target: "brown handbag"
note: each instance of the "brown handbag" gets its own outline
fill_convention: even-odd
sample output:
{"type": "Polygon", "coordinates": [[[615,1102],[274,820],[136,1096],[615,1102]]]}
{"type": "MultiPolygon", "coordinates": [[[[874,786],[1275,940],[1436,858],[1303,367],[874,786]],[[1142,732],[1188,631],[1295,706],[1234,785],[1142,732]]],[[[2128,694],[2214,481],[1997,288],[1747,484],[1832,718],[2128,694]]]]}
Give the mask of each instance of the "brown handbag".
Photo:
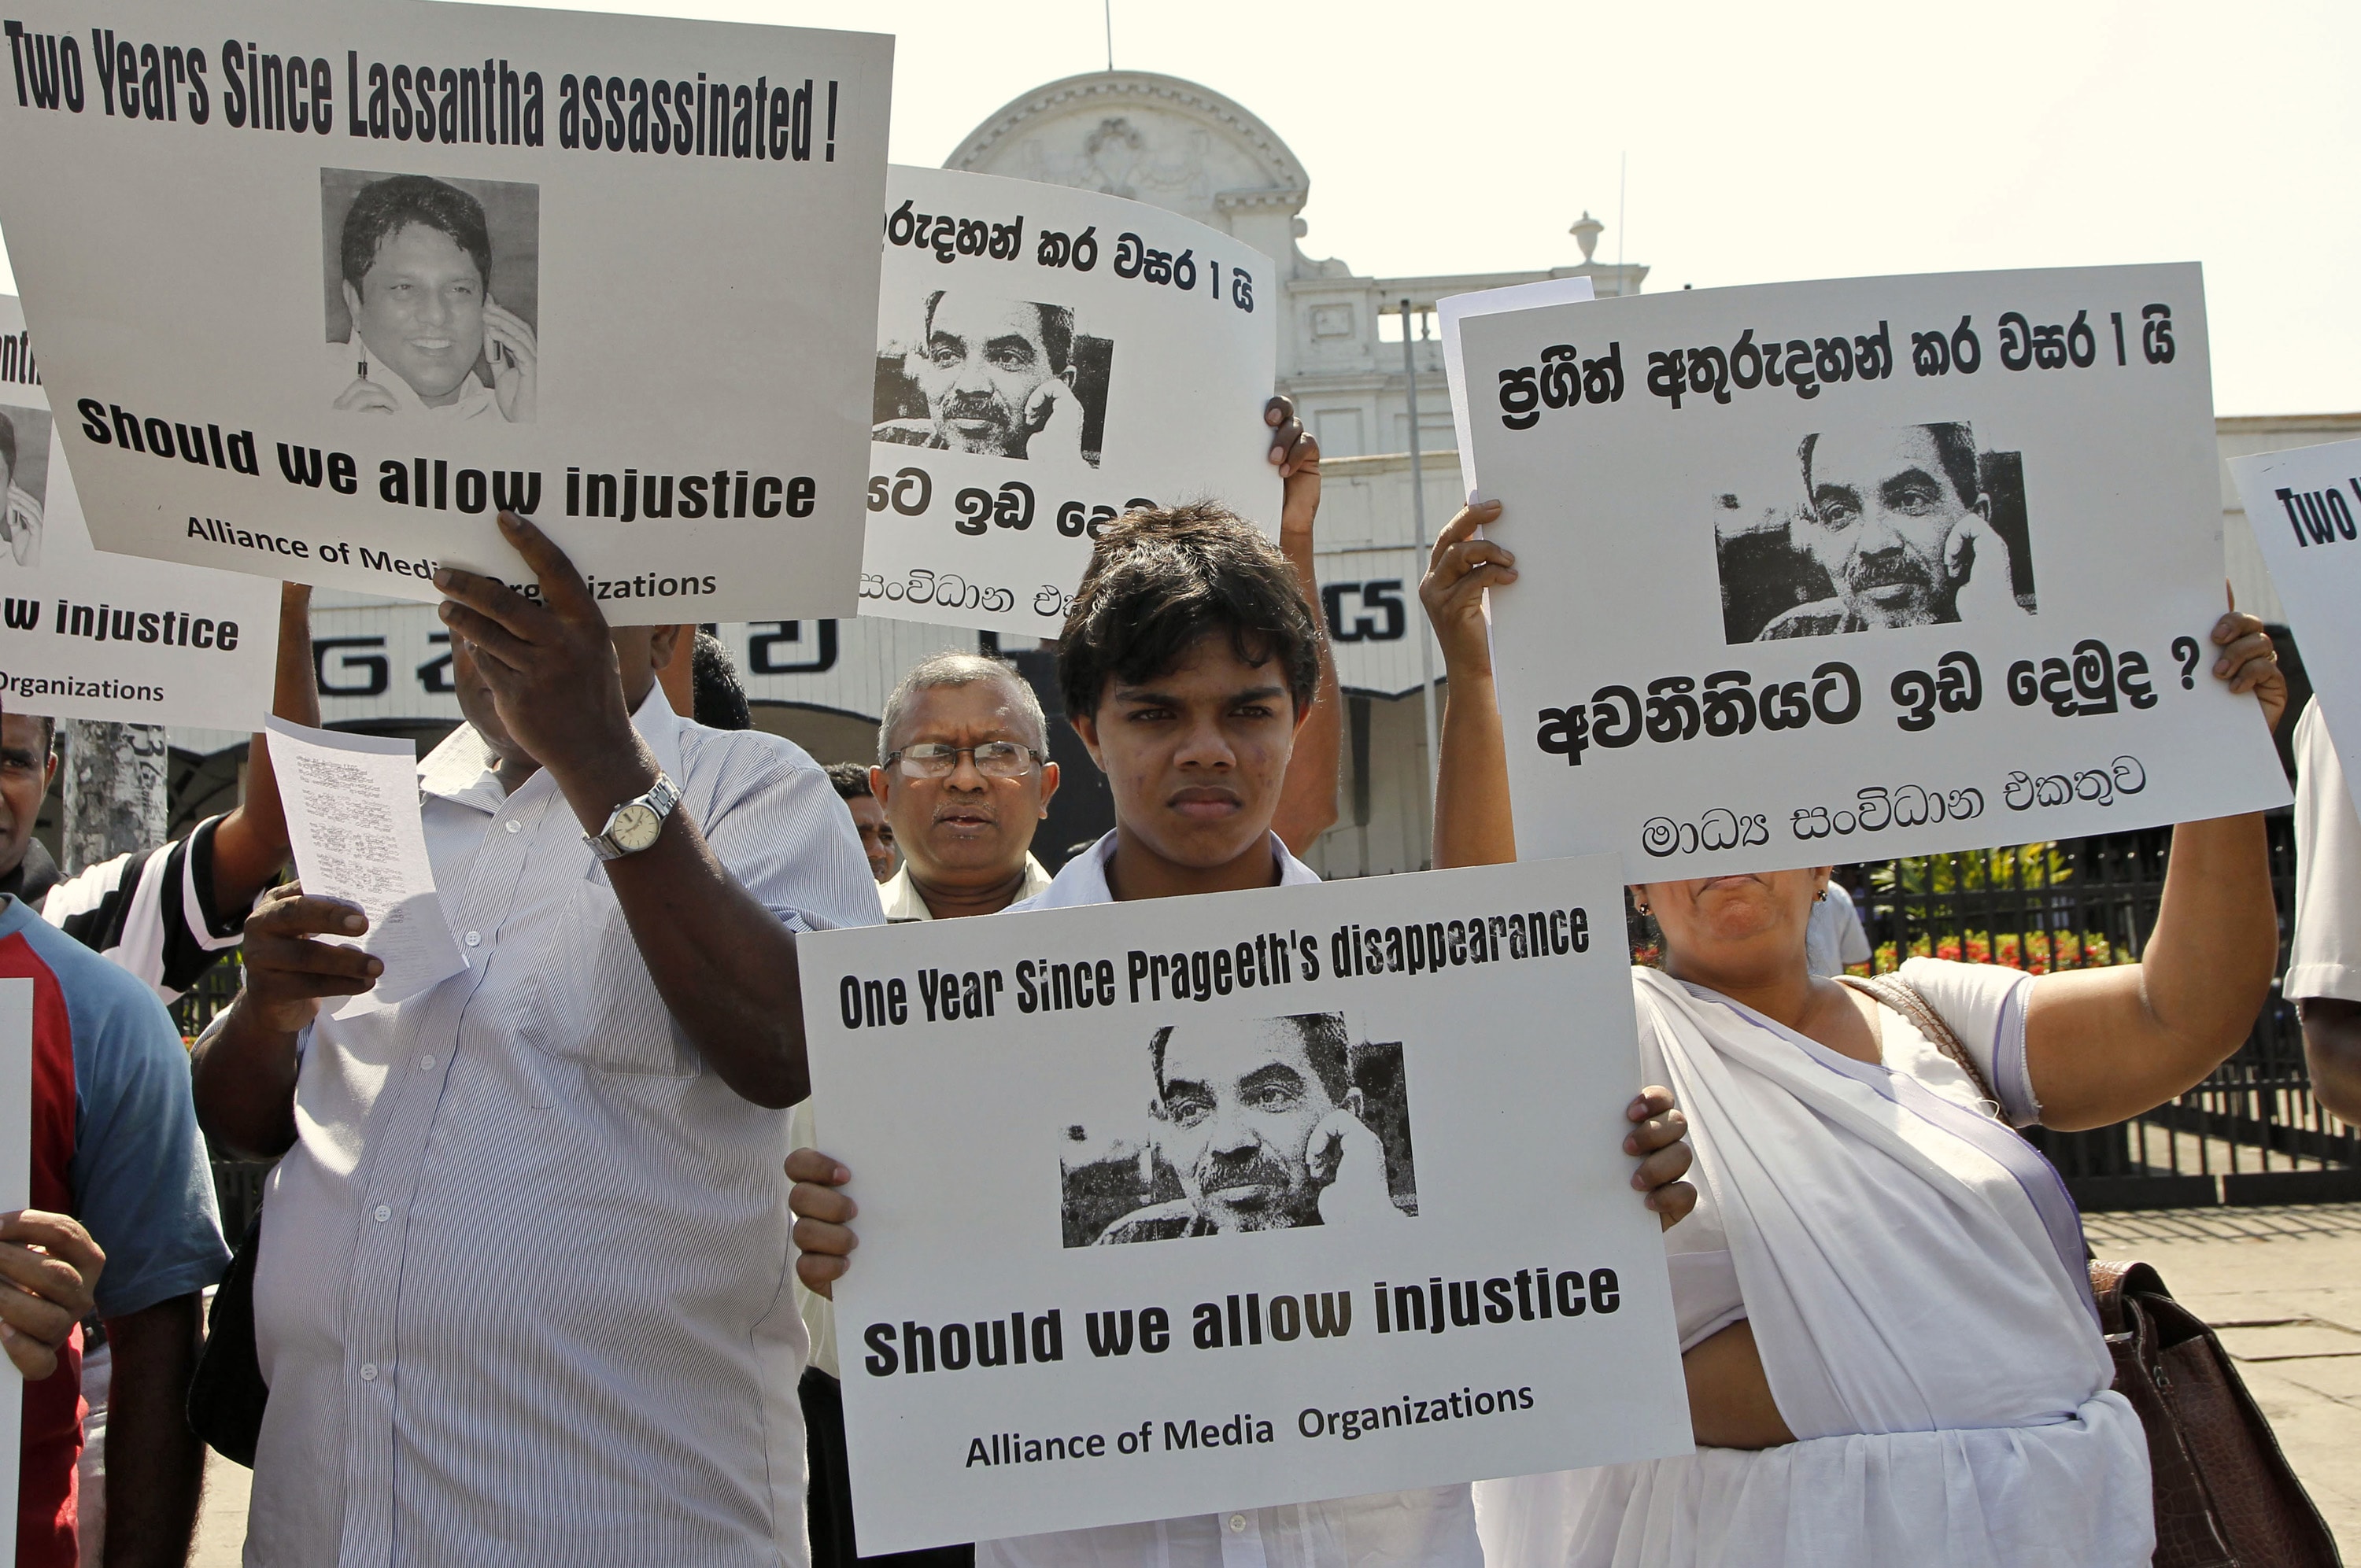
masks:
{"type": "MultiPolygon", "coordinates": [[[[2285,1458],[2273,1432],[2209,1325],[2172,1299],[2155,1269],[2146,1263],[2090,1261],[2090,1279],[2115,1372],[2113,1387],[2140,1416],[2149,1450],[2157,1540],[2155,1568],[2342,1568],[2334,1537],[2285,1458]]],[[[1844,981],[1894,1009],[1963,1070],[1986,1101],[1997,1098],[1949,1025],[1910,982],[1890,974],[1844,981]]]]}

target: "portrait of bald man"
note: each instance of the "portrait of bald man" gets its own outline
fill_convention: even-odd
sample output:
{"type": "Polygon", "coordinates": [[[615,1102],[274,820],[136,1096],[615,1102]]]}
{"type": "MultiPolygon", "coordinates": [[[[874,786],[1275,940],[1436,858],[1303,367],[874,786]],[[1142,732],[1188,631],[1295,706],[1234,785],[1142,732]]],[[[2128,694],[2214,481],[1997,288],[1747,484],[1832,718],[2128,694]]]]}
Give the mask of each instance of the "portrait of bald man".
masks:
{"type": "Polygon", "coordinates": [[[1982,477],[1974,433],[1964,422],[1830,431],[1806,436],[1798,448],[1805,499],[1789,522],[1790,540],[1822,569],[1834,591],[1828,597],[1795,606],[1768,621],[1755,640],[1767,641],[2032,613],[2015,598],[2010,546],[1993,524],[1993,503],[1982,477]]]}
{"type": "MultiPolygon", "coordinates": [[[[918,342],[902,352],[900,372],[924,399],[926,416],[882,420],[873,430],[873,441],[1013,458],[1078,457],[1095,466],[1099,453],[1082,447],[1087,418],[1079,387],[1073,311],[1064,306],[998,298],[966,289],[933,291],[923,302],[918,342]]],[[[890,353],[881,356],[880,378],[894,376],[890,353]]]]}

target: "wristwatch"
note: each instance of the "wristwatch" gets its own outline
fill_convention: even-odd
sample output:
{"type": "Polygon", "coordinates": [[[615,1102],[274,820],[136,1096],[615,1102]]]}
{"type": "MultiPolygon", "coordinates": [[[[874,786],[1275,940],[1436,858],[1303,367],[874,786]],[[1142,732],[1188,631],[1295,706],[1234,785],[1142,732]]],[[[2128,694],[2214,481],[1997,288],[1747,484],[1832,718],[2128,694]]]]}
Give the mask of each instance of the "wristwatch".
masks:
{"type": "Polygon", "coordinates": [[[681,798],[678,787],[661,769],[653,785],[644,794],[614,808],[600,832],[584,835],[584,839],[600,861],[609,861],[646,850],[656,842],[665,820],[681,798]]]}

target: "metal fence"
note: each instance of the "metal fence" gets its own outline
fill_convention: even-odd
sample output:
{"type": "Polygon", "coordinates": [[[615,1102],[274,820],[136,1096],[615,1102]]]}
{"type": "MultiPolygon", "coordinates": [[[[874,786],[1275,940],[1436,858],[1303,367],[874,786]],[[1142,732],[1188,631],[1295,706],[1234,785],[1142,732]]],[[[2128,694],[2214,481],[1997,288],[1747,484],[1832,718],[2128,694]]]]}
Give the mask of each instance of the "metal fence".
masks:
{"type": "MultiPolygon", "coordinates": [[[[2085,1210],[2361,1201],[2361,1140],[2312,1098],[2295,1006],[2279,994],[2278,981],[2241,1049],[2194,1090],[2145,1115],[2116,1125],[2074,1134],[2031,1130],[2085,1210]]],[[[1877,971],[1890,970],[1913,954],[2007,963],[2038,972],[2132,961],[2141,958],[2161,902],[2169,828],[2102,838],[1842,868],[1842,880],[1858,886],[1877,971]]],[[[2266,817],[2283,970],[2296,880],[2292,821],[2284,810],[2266,817]]]]}

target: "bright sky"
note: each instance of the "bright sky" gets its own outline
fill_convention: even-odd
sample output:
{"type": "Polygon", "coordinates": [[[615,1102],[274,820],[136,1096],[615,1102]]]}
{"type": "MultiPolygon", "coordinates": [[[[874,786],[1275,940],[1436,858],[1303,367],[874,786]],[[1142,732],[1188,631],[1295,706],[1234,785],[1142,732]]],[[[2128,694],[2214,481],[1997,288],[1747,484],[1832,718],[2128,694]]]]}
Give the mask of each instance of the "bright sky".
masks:
{"type": "MultiPolygon", "coordinates": [[[[2361,103],[2348,69],[2361,55],[2361,6],[2345,0],[2147,1],[1988,0],[1970,7],[1830,3],[1603,5],[1542,0],[1254,5],[1236,0],[1112,0],[1115,63],[1203,82],[1257,113],[1293,149],[1312,176],[1305,251],[1378,276],[1537,268],[1580,258],[1566,226],[1586,208],[1609,225],[1598,256],[1651,265],[1650,291],[1889,272],[2197,260],[2206,268],[2219,412],[2361,411],[2361,103]],[[1625,218],[1617,224],[1619,160],[1629,155],[1625,218]]],[[[937,165],[982,118],[1032,86],[1105,66],[1102,0],[822,4],[816,0],[646,0],[575,6],[896,32],[894,159],[937,165]]]]}

